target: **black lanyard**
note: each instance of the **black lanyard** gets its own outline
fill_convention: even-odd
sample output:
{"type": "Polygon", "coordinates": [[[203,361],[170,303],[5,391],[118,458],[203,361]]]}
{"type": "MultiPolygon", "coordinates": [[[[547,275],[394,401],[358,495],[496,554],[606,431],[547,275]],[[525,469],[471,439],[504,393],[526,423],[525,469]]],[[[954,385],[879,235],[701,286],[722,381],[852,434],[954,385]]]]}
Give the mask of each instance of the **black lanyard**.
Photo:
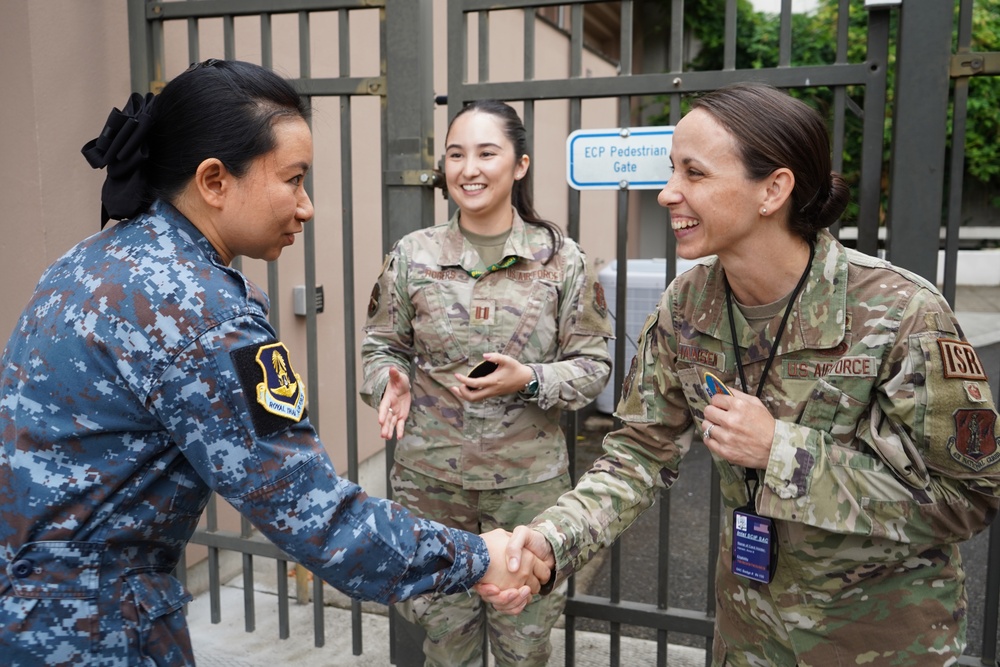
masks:
{"type": "MultiPolygon", "coordinates": [[[[791,294],[780,325],[754,395],[759,399],[761,395],[769,372],[777,352],[780,340],[785,330],[790,313],[800,292],[803,287],[810,272],[815,253],[815,245],[810,243],[810,253],[808,262],[796,286],[791,294]]],[[[727,307],[730,326],[732,343],[735,353],[736,364],[743,391],[747,390],[748,386],[741,358],[740,348],[738,343],[732,304],[731,288],[725,275],[723,277],[725,286],[727,307]]],[[[745,476],[746,488],[750,504],[755,506],[755,493],[758,476],[756,469],[747,469],[745,476]],[[755,484],[752,490],[750,486],[751,481],[755,484]]]]}

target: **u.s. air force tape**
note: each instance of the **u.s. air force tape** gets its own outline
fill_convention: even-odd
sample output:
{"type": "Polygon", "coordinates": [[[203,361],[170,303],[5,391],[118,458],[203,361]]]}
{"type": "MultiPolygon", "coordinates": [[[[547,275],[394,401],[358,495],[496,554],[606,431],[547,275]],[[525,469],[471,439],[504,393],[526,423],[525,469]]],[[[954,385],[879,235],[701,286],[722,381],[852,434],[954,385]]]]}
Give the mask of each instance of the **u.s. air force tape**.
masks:
{"type": "Polygon", "coordinates": [[[306,396],[304,384],[291,365],[289,352],[282,342],[272,340],[231,351],[231,356],[244,392],[256,434],[260,437],[268,437],[300,421],[305,416],[306,396]]]}

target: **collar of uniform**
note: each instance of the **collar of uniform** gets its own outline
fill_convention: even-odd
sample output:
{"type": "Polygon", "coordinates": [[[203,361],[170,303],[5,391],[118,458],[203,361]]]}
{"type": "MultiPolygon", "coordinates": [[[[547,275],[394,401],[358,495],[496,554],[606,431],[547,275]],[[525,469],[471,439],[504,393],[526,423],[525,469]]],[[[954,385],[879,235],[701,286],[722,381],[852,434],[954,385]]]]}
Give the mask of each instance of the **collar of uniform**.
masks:
{"type": "MultiPolygon", "coordinates": [[[[481,262],[479,255],[461,232],[459,225],[460,211],[456,211],[449,222],[442,248],[439,261],[440,267],[459,266],[468,273],[478,268],[481,262]]],[[[512,228],[504,247],[504,257],[515,256],[532,262],[538,254],[544,257],[546,250],[543,244],[535,244],[531,242],[527,227],[514,209],[512,228]]]]}
{"type": "Polygon", "coordinates": [[[206,256],[220,262],[217,250],[199,229],[169,202],[159,199],[150,206],[149,213],[184,232],[199,248],[203,250],[206,256]]]}
{"type": "MultiPolygon", "coordinates": [[[[809,275],[789,320],[788,329],[781,338],[779,355],[803,349],[828,349],[838,345],[845,339],[846,329],[848,264],[845,248],[826,230],[821,230],[818,236],[815,255],[809,275]]],[[[729,341],[730,335],[726,305],[724,271],[716,258],[705,263],[708,270],[704,290],[700,293],[695,311],[702,314],[692,324],[698,330],[719,340],[729,341]]],[[[756,361],[753,350],[758,348],[754,331],[748,326],[739,309],[734,307],[740,347],[751,352],[749,361],[756,361]]]]}

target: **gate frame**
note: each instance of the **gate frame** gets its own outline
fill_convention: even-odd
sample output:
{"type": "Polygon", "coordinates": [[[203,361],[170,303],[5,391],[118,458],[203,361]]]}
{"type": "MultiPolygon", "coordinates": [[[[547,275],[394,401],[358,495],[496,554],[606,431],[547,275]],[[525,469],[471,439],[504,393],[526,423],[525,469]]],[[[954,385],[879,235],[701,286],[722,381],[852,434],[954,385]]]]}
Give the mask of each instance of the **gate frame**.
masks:
{"type": "MultiPolygon", "coordinates": [[[[679,97],[740,80],[763,80],[782,88],[827,86],[833,88],[837,120],[846,106],[843,85],[865,86],[858,249],[870,254],[878,254],[881,167],[887,90],[885,84],[891,11],[900,13],[886,248],[887,256],[935,283],[938,247],[918,240],[938,237],[944,198],[946,126],[949,80],[956,79],[954,140],[963,137],[968,76],[1000,73],[997,54],[969,54],[969,25],[960,24],[958,54],[951,55],[952,3],[900,0],[899,5],[869,8],[868,56],[863,63],[847,63],[846,44],[838,43],[836,63],[814,67],[790,67],[790,1],[783,2],[780,66],[761,70],[735,70],[736,0],[726,0],[726,67],[720,72],[683,72],[683,9],[673,8],[669,73],[633,75],[631,47],[622,51],[620,77],[582,78],[583,6],[604,0],[555,1],[551,0],[448,0],[448,35],[448,68],[449,118],[467,100],[486,97],[524,101],[524,120],[532,142],[534,101],[559,98],[570,100],[570,131],[581,127],[581,100],[618,97],[621,125],[631,124],[630,98],[670,91],[672,122],[679,120],[679,97]],[[571,7],[571,75],[558,81],[534,79],[534,55],[526,53],[524,82],[488,82],[488,49],[479,42],[479,82],[466,83],[466,14],[479,13],[480,35],[488,35],[488,10],[525,9],[525,42],[533,45],[536,8],[559,5],[571,7]],[[985,56],[986,67],[968,68],[969,56],[985,56]]],[[[305,38],[299,54],[303,77],[292,82],[303,96],[340,96],[343,110],[349,111],[352,96],[377,95],[382,99],[383,251],[396,239],[434,219],[434,190],[441,178],[434,168],[432,68],[432,6],[427,1],[398,0],[127,0],[132,90],[158,92],[164,83],[162,21],[174,18],[225,18],[225,58],[233,57],[232,16],[298,13],[305,38]],[[341,76],[330,79],[309,79],[308,12],[341,10],[341,76]],[[349,77],[347,17],[350,9],[380,10],[380,76],[372,78],[349,77]]],[[[659,628],[711,637],[714,597],[710,581],[708,611],[668,609],[665,601],[653,606],[572,595],[567,605],[567,664],[572,664],[573,615],[659,628]]],[[[220,551],[231,550],[243,554],[247,631],[253,631],[253,556],[276,559],[279,585],[287,593],[287,556],[264,539],[254,538],[246,521],[239,534],[218,531],[214,504],[207,511],[208,530],[198,532],[192,542],[209,546],[213,622],[219,621],[218,568],[220,551]]],[[[961,199],[961,146],[955,147],[949,193],[944,295],[954,303],[954,281],[961,199]]],[[[345,337],[348,354],[356,355],[353,289],[353,228],[350,175],[344,172],[345,337]]],[[[354,366],[348,363],[348,479],[357,480],[356,380],[354,366]]],[[[310,398],[319,397],[315,301],[307,299],[307,358],[310,398]]],[[[1000,567],[987,570],[986,628],[997,625],[1000,567]]],[[[618,193],[618,267],[627,267],[627,192],[618,193]]],[[[315,646],[323,646],[322,581],[314,581],[315,646]]],[[[965,655],[959,664],[987,664],[997,658],[996,638],[984,632],[981,662],[965,655]]],[[[634,0],[622,0],[622,44],[632,45],[634,0]]],[[[273,262],[268,265],[268,290],[272,303],[272,324],[278,328],[278,275],[273,262]]],[[[315,244],[307,225],[306,290],[315,290],[315,244]]],[[[580,194],[570,190],[568,235],[579,238],[580,194]]],[[[359,603],[353,603],[354,655],[362,653],[359,603]]],[[[618,346],[615,362],[616,401],[622,384],[625,346],[618,346]]],[[[280,636],[289,637],[287,595],[280,596],[280,636]]],[[[625,312],[626,272],[618,276],[617,312],[625,312]]],[[[989,554],[1000,554],[1000,524],[990,527],[989,554]]],[[[571,414],[565,424],[571,449],[575,440],[576,414],[571,414]]],[[[719,499],[713,498],[711,531],[719,528],[719,499]]],[[[971,24],[972,0],[961,0],[961,16],[971,24]]],[[[350,126],[342,114],[342,139],[350,143],[350,126]]],[[[271,47],[262,24],[262,45],[266,62],[271,47]]],[[[310,417],[319,430],[319,410],[310,404],[310,417]]],[[[841,21],[845,23],[848,0],[840,0],[841,21]]],[[[625,318],[619,318],[616,334],[623,339],[625,318]]],[[[669,507],[669,491],[660,498],[669,507]]],[[[612,559],[621,558],[616,544],[612,559]]],[[[195,44],[191,60],[199,60],[195,44]]]]}

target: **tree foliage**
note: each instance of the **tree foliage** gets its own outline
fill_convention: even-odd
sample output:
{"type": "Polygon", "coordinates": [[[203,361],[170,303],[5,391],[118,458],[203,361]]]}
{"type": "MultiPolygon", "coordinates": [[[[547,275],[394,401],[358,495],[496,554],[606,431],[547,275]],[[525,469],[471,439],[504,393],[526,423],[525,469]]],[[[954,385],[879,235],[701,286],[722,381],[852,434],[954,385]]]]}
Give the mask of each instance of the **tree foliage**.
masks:
{"type": "MultiPolygon", "coordinates": [[[[836,61],[837,27],[842,4],[846,4],[848,12],[848,32],[846,62],[857,63],[866,60],[868,16],[863,0],[819,0],[816,11],[792,15],[790,65],[798,66],[831,64],[836,61]]],[[[975,76],[970,78],[965,148],[967,177],[980,181],[989,191],[1000,193],[1000,76],[975,76]]],[[[737,0],[737,23],[736,70],[779,67],[780,15],[755,12],[749,0],[737,0]]],[[[700,48],[685,68],[696,71],[721,70],[724,64],[724,29],[726,0],[684,0],[685,33],[699,40],[700,48]]],[[[971,52],[1000,51],[1000,0],[974,0],[971,52]]],[[[848,113],[845,124],[845,139],[841,172],[853,188],[860,180],[861,120],[856,113],[848,113]]],[[[887,102],[883,165],[888,169],[895,72],[894,66],[898,11],[891,13],[889,60],[887,64],[887,102]]],[[[827,88],[812,88],[788,91],[816,108],[828,118],[834,94],[827,88]]],[[[861,110],[864,106],[864,87],[848,87],[849,109],[861,110]]],[[[846,211],[845,220],[856,216],[855,208],[846,211]]],[[[953,109],[949,107],[949,134],[950,138],[953,109]]],[[[992,206],[1000,206],[999,194],[993,197],[992,206]]],[[[671,0],[657,0],[668,10],[671,0]]],[[[954,0],[957,25],[959,0],[954,0]]],[[[957,50],[957,28],[953,47],[957,50]]],[[[663,14],[669,22],[669,10],[663,14]]]]}

